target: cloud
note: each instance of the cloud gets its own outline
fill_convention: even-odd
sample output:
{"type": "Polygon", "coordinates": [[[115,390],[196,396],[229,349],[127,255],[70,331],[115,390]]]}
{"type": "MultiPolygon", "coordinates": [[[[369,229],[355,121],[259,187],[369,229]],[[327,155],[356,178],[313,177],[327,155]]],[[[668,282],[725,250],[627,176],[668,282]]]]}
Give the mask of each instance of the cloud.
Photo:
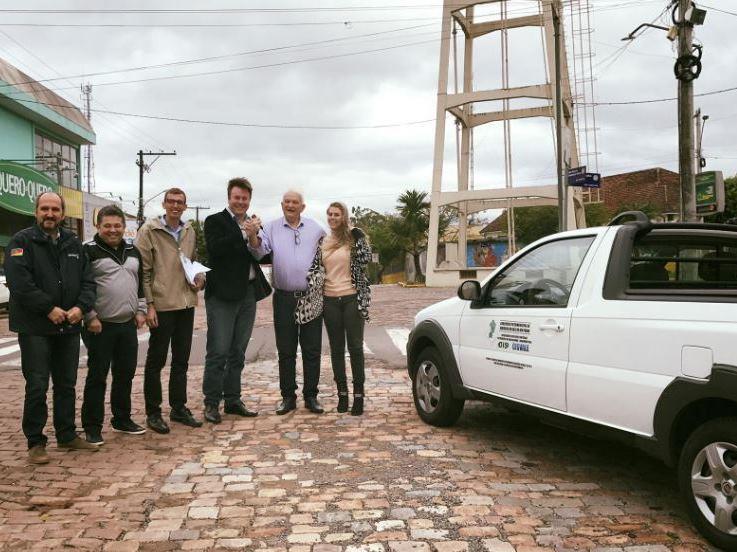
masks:
{"type": "MultiPolygon", "coordinates": [[[[7,15],[6,22],[221,23],[252,23],[260,26],[235,28],[6,28],[11,35],[52,69],[0,36],[0,45],[28,65],[36,78],[118,69],[359,35],[430,23],[427,17],[436,17],[435,26],[306,47],[284,52],[256,54],[207,63],[85,79],[93,83],[93,107],[115,111],[229,122],[298,125],[369,125],[434,119],[437,94],[440,8],[424,0],[405,0],[402,5],[416,5],[424,9],[214,15],[210,14],[7,15]],[[109,86],[105,82],[238,68],[330,56],[387,47],[386,51],[196,77],[109,86]],[[332,26],[265,26],[269,23],[308,21],[338,21],[332,26]],[[387,24],[360,24],[360,19],[387,19],[387,24]],[[393,47],[428,40],[429,44],[393,47]]],[[[253,206],[264,218],[279,215],[280,193],[292,186],[304,189],[310,215],[320,218],[330,200],[338,199],[382,211],[392,209],[399,194],[407,188],[430,190],[435,124],[368,130],[333,130],[264,129],[199,125],[93,114],[98,141],[95,151],[97,188],[131,200],[138,196],[137,150],[177,150],[177,157],[162,157],[145,176],[145,199],[174,184],[187,189],[192,204],[224,207],[226,180],[235,175],[249,176],[255,187],[253,206]]],[[[620,40],[640,22],[649,21],[665,6],[662,0],[619,5],[607,0],[593,0],[595,99],[602,101],[623,101],[676,96],[677,84],[672,72],[671,45],[660,30],[649,30],[616,59],[610,55],[623,44],[620,40]]],[[[599,167],[604,174],[660,166],[677,168],[676,103],[597,107],[599,167]]],[[[695,34],[704,44],[704,70],[695,84],[696,93],[736,86],[737,49],[730,47],[734,17],[711,10],[695,34]]],[[[548,120],[512,122],[513,178],[517,185],[554,182],[553,140],[548,120]]],[[[710,117],[704,132],[704,150],[714,156],[734,157],[735,93],[697,98],[696,102],[710,117]]],[[[510,82],[513,86],[544,81],[541,38],[537,28],[510,32],[510,82]]],[[[476,187],[505,185],[500,123],[475,130],[476,187]]],[[[474,69],[478,87],[500,85],[498,36],[490,36],[479,43],[474,69]]],[[[31,8],[98,8],[92,1],[23,2],[13,0],[4,7],[31,8]]],[[[445,187],[452,187],[455,174],[455,132],[450,124],[446,138],[445,187]]],[[[78,86],[84,79],[54,82],[70,100],[78,101],[78,86]]],[[[709,167],[736,174],[737,160],[709,160],[709,167]]],[[[272,2],[276,8],[307,7],[296,0],[272,2]]],[[[176,8],[201,8],[201,3],[188,0],[176,3],[176,8]]],[[[510,10],[529,9],[529,1],[511,1],[510,10]]],[[[126,8],[149,8],[148,2],[126,3],[126,8]]],[[[369,0],[354,0],[351,6],[377,6],[369,0]]],[[[317,0],[309,6],[337,6],[317,0]]],[[[572,56],[573,41],[568,37],[568,55],[572,56]]],[[[148,205],[156,213],[157,198],[148,205]]]]}

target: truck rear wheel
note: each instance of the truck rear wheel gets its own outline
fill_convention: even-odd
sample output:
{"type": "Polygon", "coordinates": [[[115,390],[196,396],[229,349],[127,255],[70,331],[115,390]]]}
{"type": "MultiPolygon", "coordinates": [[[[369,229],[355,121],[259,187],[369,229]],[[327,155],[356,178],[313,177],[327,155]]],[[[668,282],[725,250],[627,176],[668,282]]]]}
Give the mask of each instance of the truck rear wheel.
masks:
{"type": "Polygon", "coordinates": [[[708,422],[700,426],[690,435],[681,452],[678,469],[679,485],[686,504],[689,515],[700,532],[714,545],[725,550],[737,550],[737,418],[719,418],[708,422]]]}
{"type": "Polygon", "coordinates": [[[436,348],[427,346],[418,356],[416,361],[412,388],[415,406],[419,416],[425,422],[431,425],[441,427],[453,425],[457,420],[463,410],[464,400],[453,397],[452,390],[449,380],[448,373],[436,348]]]}

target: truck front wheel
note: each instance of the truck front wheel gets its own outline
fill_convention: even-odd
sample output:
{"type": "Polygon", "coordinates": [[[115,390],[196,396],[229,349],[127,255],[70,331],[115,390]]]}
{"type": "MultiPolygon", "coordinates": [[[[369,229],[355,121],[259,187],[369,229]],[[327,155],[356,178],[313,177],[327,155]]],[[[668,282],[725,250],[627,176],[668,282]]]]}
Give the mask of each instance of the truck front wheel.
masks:
{"type": "Polygon", "coordinates": [[[413,384],[413,396],[416,409],[421,419],[431,425],[441,427],[453,425],[457,420],[463,410],[464,400],[454,398],[449,380],[448,373],[436,348],[427,346],[418,356],[415,365],[413,384]]]}
{"type": "Polygon", "coordinates": [[[678,469],[679,485],[686,504],[689,515],[698,529],[711,543],[724,550],[737,550],[737,418],[718,418],[710,421],[700,426],[690,435],[681,452],[678,469]]]}

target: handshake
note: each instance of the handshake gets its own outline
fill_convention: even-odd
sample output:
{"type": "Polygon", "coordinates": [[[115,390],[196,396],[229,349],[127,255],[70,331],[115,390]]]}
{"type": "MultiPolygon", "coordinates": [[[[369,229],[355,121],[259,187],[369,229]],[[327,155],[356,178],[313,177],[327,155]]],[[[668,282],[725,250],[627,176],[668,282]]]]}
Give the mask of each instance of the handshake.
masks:
{"type": "Polygon", "coordinates": [[[79,307],[73,307],[66,311],[58,307],[54,307],[48,314],[47,317],[56,325],[60,325],[66,321],[73,325],[79,323],[83,317],[83,313],[79,307]]]}
{"type": "Polygon", "coordinates": [[[262,225],[260,218],[256,215],[252,215],[251,217],[246,217],[240,224],[241,228],[249,238],[256,236],[258,232],[262,225]]]}

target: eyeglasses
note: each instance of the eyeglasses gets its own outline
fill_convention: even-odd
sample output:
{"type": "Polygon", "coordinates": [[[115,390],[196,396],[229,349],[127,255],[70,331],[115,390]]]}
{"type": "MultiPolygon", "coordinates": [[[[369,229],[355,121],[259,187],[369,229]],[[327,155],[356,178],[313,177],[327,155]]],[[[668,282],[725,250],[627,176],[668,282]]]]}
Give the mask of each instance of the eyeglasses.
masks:
{"type": "Polygon", "coordinates": [[[293,228],[295,245],[299,245],[301,242],[300,234],[299,230],[294,229],[293,228]]]}
{"type": "Polygon", "coordinates": [[[168,204],[178,206],[182,206],[186,204],[186,202],[182,200],[172,199],[168,198],[164,201],[168,204]]]}

